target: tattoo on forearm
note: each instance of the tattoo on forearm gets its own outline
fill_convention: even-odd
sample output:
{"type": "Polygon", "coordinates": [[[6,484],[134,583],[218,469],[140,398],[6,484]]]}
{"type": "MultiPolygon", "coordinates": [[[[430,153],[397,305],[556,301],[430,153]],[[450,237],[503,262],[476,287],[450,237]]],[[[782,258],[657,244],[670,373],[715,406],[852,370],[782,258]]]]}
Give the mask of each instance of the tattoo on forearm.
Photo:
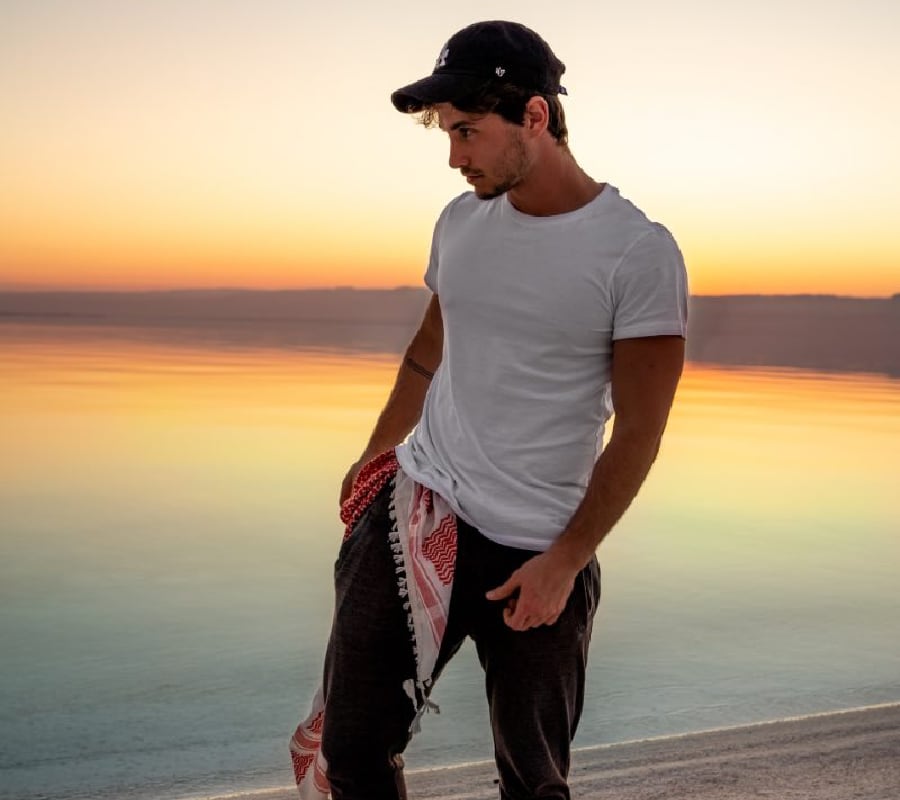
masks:
{"type": "Polygon", "coordinates": [[[411,357],[407,356],[404,362],[407,367],[413,371],[429,380],[430,380],[434,377],[434,373],[420,364],[411,357]]]}

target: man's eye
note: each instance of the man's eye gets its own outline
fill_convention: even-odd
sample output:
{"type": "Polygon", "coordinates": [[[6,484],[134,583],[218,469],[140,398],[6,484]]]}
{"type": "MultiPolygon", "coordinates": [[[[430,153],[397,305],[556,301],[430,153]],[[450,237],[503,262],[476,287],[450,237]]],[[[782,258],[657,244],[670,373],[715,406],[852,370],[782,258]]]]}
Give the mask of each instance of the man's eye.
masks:
{"type": "Polygon", "coordinates": [[[467,128],[459,128],[458,130],[460,137],[465,140],[469,138],[475,132],[471,129],[467,128]]]}

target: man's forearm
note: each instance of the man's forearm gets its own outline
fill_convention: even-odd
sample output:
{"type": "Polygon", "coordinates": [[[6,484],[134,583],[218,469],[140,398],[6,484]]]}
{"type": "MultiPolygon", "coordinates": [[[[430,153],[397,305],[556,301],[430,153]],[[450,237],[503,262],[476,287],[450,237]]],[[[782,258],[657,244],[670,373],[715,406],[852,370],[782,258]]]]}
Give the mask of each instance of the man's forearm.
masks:
{"type": "Polygon", "coordinates": [[[384,408],[380,414],[365,450],[364,457],[372,457],[402,442],[415,426],[420,418],[426,393],[432,377],[439,363],[439,356],[436,364],[432,345],[418,336],[413,339],[406,352],[397,373],[394,385],[384,408]]]}
{"type": "Polygon", "coordinates": [[[591,559],[597,547],[618,521],[634,499],[643,483],[658,452],[661,437],[639,430],[614,433],[595,465],[583,499],[563,533],[553,546],[571,562],[573,569],[581,569],[591,559]]]}
{"type": "Polygon", "coordinates": [[[684,362],[684,340],[677,335],[619,340],[613,344],[612,397],[616,415],[611,438],[595,465],[583,499],[566,528],[551,548],[572,568],[580,569],[591,559],[597,547],[618,521],[637,494],[658,452],[684,362]]]}

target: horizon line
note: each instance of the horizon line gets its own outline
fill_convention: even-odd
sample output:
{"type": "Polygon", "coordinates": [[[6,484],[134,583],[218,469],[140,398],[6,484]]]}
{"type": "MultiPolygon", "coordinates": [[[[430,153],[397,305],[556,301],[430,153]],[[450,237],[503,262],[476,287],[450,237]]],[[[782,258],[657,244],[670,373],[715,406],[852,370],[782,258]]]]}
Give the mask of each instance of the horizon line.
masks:
{"type": "MultiPolygon", "coordinates": [[[[232,293],[278,293],[359,291],[365,292],[430,291],[427,286],[403,284],[379,286],[361,286],[345,284],[326,286],[271,287],[249,286],[227,286],[135,287],[109,286],[105,287],[65,286],[50,286],[27,284],[0,285],[0,293],[11,294],[132,294],[169,294],[232,293]]],[[[691,298],[760,297],[824,298],[868,300],[883,300],[900,299],[900,291],[882,295],[806,291],[784,292],[753,292],[741,291],[725,293],[691,293],[691,298]]]]}

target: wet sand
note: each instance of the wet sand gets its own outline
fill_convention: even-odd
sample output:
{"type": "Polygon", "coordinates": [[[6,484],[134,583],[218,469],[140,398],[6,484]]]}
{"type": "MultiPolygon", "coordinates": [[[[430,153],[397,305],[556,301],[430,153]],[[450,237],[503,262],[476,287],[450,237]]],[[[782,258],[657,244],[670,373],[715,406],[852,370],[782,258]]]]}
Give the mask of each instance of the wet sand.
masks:
{"type": "MultiPolygon", "coordinates": [[[[601,800],[654,800],[681,798],[696,800],[744,800],[754,798],[829,800],[900,800],[900,703],[718,730],[575,750],[570,780],[573,798],[597,798],[601,800]]],[[[454,767],[408,771],[407,778],[410,800],[487,800],[498,797],[494,764],[486,761],[454,767]]],[[[291,788],[229,796],[234,800],[296,800],[296,792],[291,788]]]]}

